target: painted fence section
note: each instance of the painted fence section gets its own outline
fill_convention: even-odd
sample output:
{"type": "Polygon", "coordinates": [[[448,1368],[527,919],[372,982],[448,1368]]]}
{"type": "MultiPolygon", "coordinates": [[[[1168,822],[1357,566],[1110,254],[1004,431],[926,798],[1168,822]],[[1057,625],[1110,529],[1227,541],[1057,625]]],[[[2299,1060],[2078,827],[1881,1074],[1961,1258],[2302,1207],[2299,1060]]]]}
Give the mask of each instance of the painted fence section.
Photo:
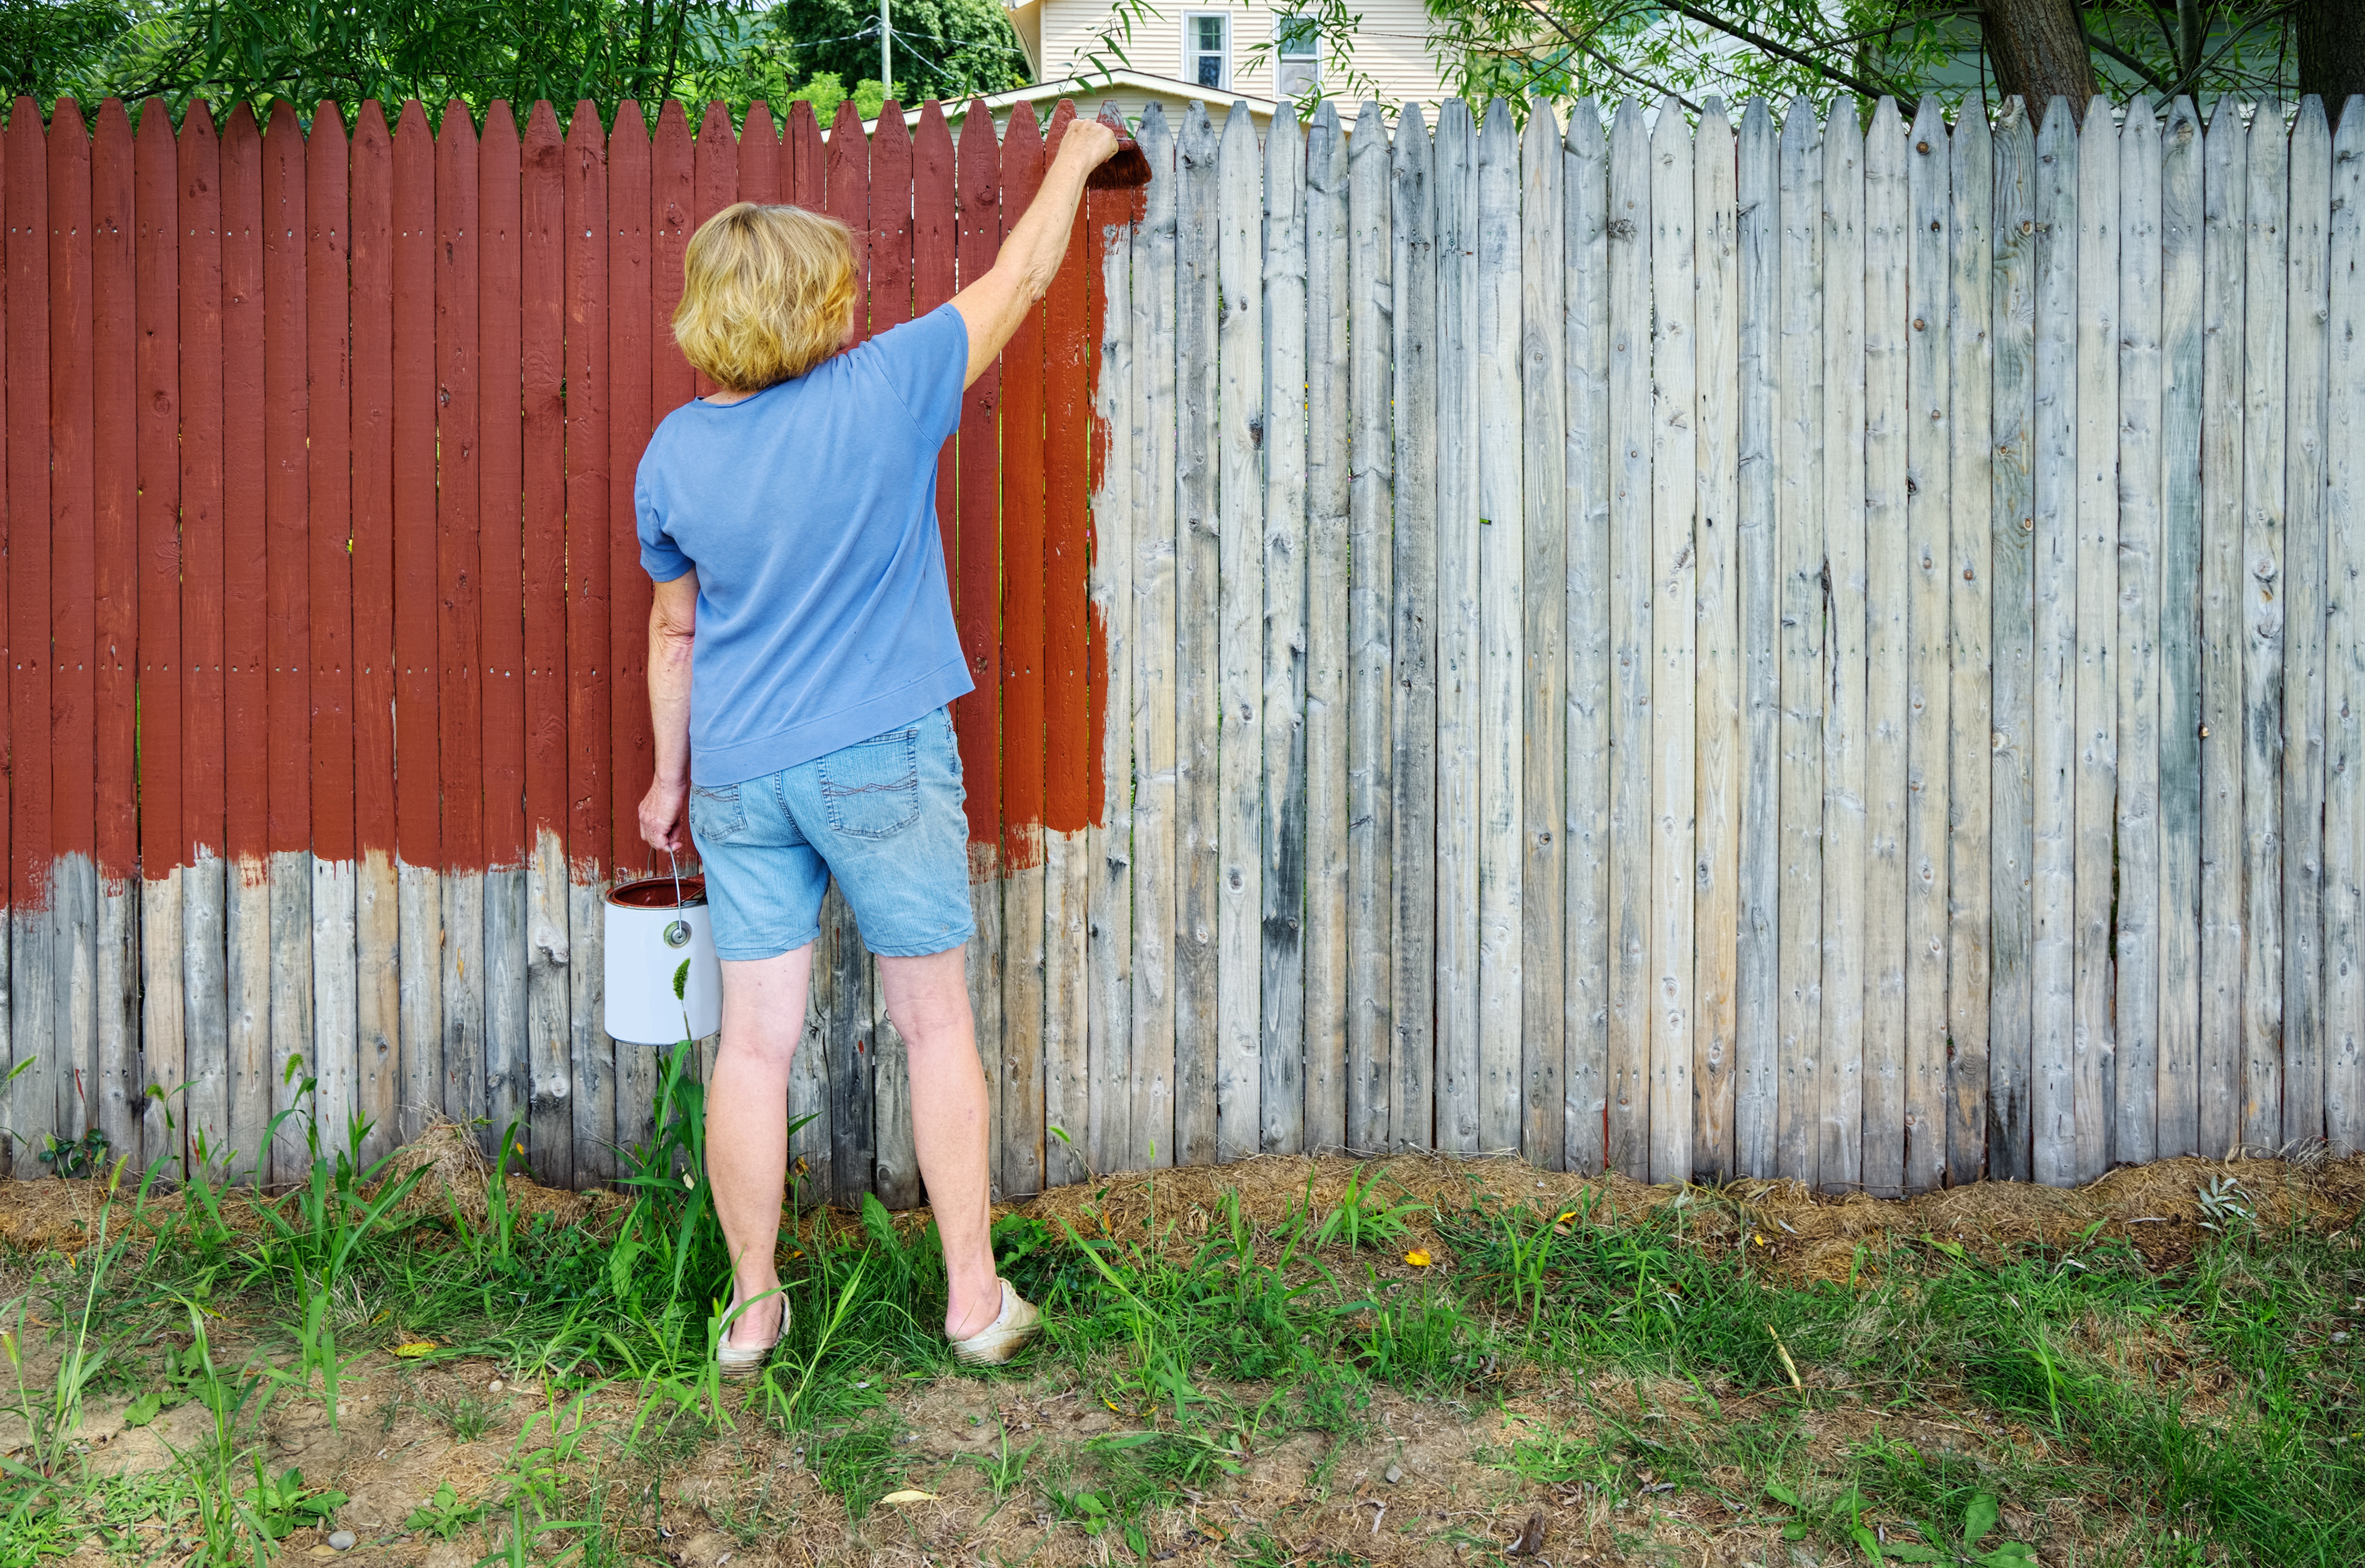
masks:
{"type": "MultiPolygon", "coordinates": [[[[2365,1137],[2361,571],[2365,571],[2365,113],[2178,103],[1962,121],[1858,107],[1442,106],[1250,122],[1148,112],[1149,191],[1093,194],[1048,297],[969,398],[938,468],[939,522],[976,692],[958,704],[980,933],[970,974],[1004,1193],[1108,1170],[1303,1149],[1433,1147],[1661,1179],[1768,1175],[1887,1193],[1993,1175],[2073,1182],[2123,1160],[2365,1137]]],[[[654,1058],[600,1031],[601,893],[650,866],[633,821],[650,761],[632,473],[653,422],[701,389],[667,332],[689,233],[733,199],[797,201],[853,232],[873,334],[935,308],[991,263],[1073,113],[836,123],[684,109],[384,116],[187,116],[18,106],[0,148],[7,871],[6,1118],[16,1167],[95,1126],[123,1154],[292,1172],[298,1146],[265,1135],[308,1074],[331,1123],[366,1116],[381,1150],[437,1112],[518,1136],[544,1180],[601,1181],[651,1118],[654,1058]]],[[[812,1192],[920,1202],[903,1052],[851,912],[832,896],[790,1103],[812,1192]]]]}

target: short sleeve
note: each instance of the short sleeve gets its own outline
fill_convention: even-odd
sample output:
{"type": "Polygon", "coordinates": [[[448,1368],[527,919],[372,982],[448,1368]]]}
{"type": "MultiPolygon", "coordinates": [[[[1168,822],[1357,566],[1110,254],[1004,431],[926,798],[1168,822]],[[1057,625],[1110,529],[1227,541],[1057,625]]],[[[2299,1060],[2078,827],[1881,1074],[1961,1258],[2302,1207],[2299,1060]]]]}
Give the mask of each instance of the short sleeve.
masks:
{"type": "Polygon", "coordinates": [[[646,456],[636,476],[635,493],[636,528],[642,564],[654,583],[664,583],[678,579],[691,570],[694,565],[664,530],[662,514],[653,497],[646,456]]]}
{"type": "Polygon", "coordinates": [[[969,353],[967,325],[958,310],[948,303],[916,320],[900,325],[869,340],[853,352],[893,390],[925,439],[939,443],[958,429],[969,353]]]}

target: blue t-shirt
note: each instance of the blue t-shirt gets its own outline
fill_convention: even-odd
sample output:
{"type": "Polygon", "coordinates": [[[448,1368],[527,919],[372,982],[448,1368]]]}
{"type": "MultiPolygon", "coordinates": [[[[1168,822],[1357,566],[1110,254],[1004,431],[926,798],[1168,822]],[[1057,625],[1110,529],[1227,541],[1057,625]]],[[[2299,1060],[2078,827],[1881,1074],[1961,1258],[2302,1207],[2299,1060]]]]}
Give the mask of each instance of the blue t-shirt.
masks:
{"type": "Polygon", "coordinates": [[[657,583],[699,571],[690,720],[693,781],[710,789],[772,774],[907,723],[972,689],[953,618],[934,501],[938,452],[958,423],[968,352],[966,322],[949,304],[821,363],[806,374],[728,406],[694,401],[673,410],[655,431],[638,468],[635,498],[643,565],[657,583]]]}

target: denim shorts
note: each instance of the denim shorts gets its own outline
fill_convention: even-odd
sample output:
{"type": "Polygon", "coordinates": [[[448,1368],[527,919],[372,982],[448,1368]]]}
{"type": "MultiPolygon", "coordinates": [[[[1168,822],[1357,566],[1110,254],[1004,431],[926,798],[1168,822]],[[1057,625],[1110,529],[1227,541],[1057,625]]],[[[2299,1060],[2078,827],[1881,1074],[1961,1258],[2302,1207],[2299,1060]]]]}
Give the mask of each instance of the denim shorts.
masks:
{"type": "Polygon", "coordinates": [[[703,865],[716,952],[724,960],[758,960],[783,955],[817,939],[823,897],[833,876],[852,909],[868,951],[884,957],[920,957],[960,946],[973,935],[960,766],[948,710],[940,708],[916,722],[779,772],[719,788],[693,787],[689,810],[691,833],[703,865]]]}

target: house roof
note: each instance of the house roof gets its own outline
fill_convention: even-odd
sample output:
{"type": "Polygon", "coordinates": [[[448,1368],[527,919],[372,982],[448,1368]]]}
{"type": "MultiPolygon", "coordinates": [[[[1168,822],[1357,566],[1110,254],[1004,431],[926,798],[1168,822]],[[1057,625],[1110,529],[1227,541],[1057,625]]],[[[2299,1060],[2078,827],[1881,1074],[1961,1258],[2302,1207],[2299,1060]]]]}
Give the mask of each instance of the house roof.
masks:
{"type": "MultiPolygon", "coordinates": [[[[1194,101],[1205,102],[1211,115],[1220,118],[1235,102],[1244,106],[1261,130],[1279,107],[1275,100],[1252,95],[1225,92],[1173,78],[1126,68],[1037,83],[983,96],[983,104],[998,118],[1020,102],[1031,105],[1054,104],[1064,97],[1074,100],[1081,107],[1113,100],[1126,113],[1138,113],[1140,106],[1152,100],[1177,107],[1194,101]]],[[[967,110],[967,103],[945,106],[948,121],[957,122],[967,110]]],[[[906,128],[915,127],[923,111],[914,107],[902,112],[906,128]]],[[[876,119],[864,122],[866,134],[876,131],[876,119]]]]}

